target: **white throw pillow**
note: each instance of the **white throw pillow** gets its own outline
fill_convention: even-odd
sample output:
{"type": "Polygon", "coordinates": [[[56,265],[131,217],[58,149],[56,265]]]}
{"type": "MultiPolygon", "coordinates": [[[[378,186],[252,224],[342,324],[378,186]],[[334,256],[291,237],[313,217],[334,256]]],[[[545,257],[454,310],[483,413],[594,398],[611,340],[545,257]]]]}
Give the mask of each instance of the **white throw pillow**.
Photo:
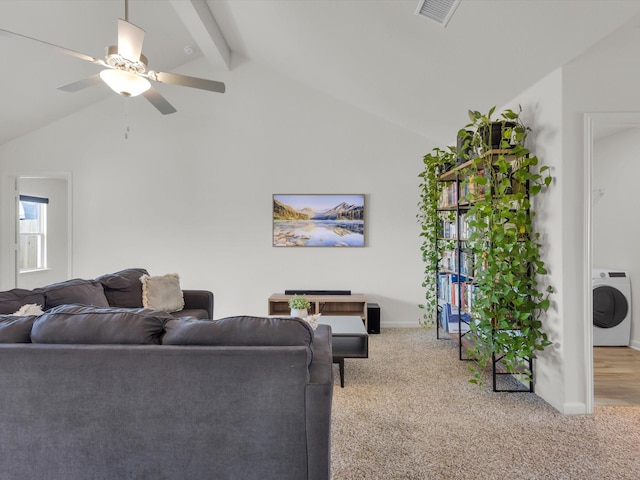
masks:
{"type": "Polygon", "coordinates": [[[19,316],[40,315],[44,313],[42,310],[40,305],[34,304],[27,304],[22,306],[19,310],[14,313],[14,315],[19,316]]]}
{"type": "Polygon", "coordinates": [[[184,309],[184,302],[183,293],[180,286],[179,274],[168,274],[163,276],[155,276],[143,275],[140,279],[142,283],[142,301],[143,307],[168,312],[175,312],[184,309]]]}
{"type": "Polygon", "coordinates": [[[318,325],[318,321],[321,314],[317,314],[313,315],[310,315],[303,319],[308,323],[309,323],[313,330],[317,330],[316,329],[318,325]]]}

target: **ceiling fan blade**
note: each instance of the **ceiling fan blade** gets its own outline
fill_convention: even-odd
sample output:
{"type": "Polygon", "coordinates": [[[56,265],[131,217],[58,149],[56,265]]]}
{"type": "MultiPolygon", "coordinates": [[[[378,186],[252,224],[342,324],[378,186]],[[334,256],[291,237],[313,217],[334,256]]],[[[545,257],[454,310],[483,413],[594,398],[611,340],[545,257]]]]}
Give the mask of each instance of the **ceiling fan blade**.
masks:
{"type": "Polygon", "coordinates": [[[60,90],[68,92],[75,92],[98,84],[102,83],[102,80],[98,74],[86,78],[64,85],[56,88],[60,90]]]}
{"type": "Polygon", "coordinates": [[[48,42],[17,33],[2,29],[0,29],[0,35],[6,35],[4,36],[19,38],[37,42],[54,48],[61,52],[74,57],[96,64],[104,66],[106,65],[104,61],[100,59],[97,59],[88,55],[71,50],[48,42]]]}
{"type": "Polygon", "coordinates": [[[214,92],[225,93],[225,84],[221,82],[173,73],[157,72],[153,72],[149,71],[149,78],[158,82],[178,85],[201,89],[214,92]]]}
{"type": "Polygon", "coordinates": [[[146,91],[141,94],[157,109],[164,115],[175,113],[176,109],[156,90],[152,87],[146,91]]]}
{"type": "Polygon", "coordinates": [[[140,58],[145,35],[145,31],[137,26],[122,19],[118,19],[118,54],[130,61],[137,62],[140,58]]]}

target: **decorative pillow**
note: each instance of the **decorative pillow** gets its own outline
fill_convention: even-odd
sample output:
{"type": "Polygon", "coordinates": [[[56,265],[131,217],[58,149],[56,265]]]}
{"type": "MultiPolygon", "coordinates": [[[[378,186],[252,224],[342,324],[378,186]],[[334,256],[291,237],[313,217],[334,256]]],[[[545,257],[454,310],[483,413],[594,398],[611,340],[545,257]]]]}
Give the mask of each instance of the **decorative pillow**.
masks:
{"type": "Polygon", "coordinates": [[[41,305],[35,304],[26,304],[21,307],[18,311],[16,311],[14,315],[19,316],[35,315],[36,316],[40,315],[44,313],[41,308],[41,305]]]}
{"type": "Polygon", "coordinates": [[[313,315],[309,315],[302,320],[305,320],[311,326],[313,330],[317,330],[316,329],[318,325],[318,321],[321,314],[317,314],[313,315]]]}
{"type": "Polygon", "coordinates": [[[31,343],[31,332],[36,316],[26,316],[0,315],[0,343],[31,343]]]}
{"type": "Polygon", "coordinates": [[[116,307],[143,308],[142,297],[142,285],[139,278],[143,275],[148,275],[148,271],[142,268],[130,268],[113,273],[106,274],[96,278],[102,285],[104,289],[104,293],[110,306],[116,307]]]}
{"type": "Polygon", "coordinates": [[[139,279],[142,283],[142,297],[143,307],[168,312],[175,312],[184,309],[184,300],[183,293],[180,286],[179,275],[174,273],[161,276],[154,276],[144,275],[139,279]]]}
{"type": "Polygon", "coordinates": [[[0,292],[0,314],[11,314],[26,304],[34,304],[45,305],[45,297],[43,291],[35,291],[23,289],[12,289],[12,290],[0,292]]]}
{"type": "Polygon", "coordinates": [[[31,333],[31,339],[33,343],[78,344],[159,344],[161,337],[164,332],[164,324],[173,317],[166,313],[142,308],[137,309],[108,307],[102,308],[74,305],[62,305],[46,312],[35,320],[31,333]]]}
{"type": "Polygon", "coordinates": [[[103,288],[101,283],[94,280],[74,279],[49,285],[41,288],[45,296],[45,309],[47,310],[55,306],[73,304],[97,306],[98,307],[109,307],[109,304],[105,296],[103,288]]]}

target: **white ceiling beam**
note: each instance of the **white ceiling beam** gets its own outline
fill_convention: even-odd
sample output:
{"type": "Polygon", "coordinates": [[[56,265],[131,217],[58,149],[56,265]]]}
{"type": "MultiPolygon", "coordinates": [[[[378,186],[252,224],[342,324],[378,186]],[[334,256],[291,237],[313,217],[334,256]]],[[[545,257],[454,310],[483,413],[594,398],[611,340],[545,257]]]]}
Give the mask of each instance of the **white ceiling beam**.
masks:
{"type": "Polygon", "coordinates": [[[222,65],[228,70],[230,70],[230,59],[231,53],[228,45],[222,34],[212,13],[205,0],[169,0],[180,18],[191,34],[206,58],[215,65],[222,65]]]}

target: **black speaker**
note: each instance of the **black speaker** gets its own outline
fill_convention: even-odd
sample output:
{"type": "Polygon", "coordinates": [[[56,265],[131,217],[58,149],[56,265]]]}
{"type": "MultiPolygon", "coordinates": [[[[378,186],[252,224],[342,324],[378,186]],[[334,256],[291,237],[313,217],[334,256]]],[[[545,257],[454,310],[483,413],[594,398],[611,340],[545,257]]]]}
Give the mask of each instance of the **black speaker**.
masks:
{"type": "Polygon", "coordinates": [[[380,334],[380,306],[376,303],[367,303],[367,311],[368,333],[371,334],[380,334]]]}

